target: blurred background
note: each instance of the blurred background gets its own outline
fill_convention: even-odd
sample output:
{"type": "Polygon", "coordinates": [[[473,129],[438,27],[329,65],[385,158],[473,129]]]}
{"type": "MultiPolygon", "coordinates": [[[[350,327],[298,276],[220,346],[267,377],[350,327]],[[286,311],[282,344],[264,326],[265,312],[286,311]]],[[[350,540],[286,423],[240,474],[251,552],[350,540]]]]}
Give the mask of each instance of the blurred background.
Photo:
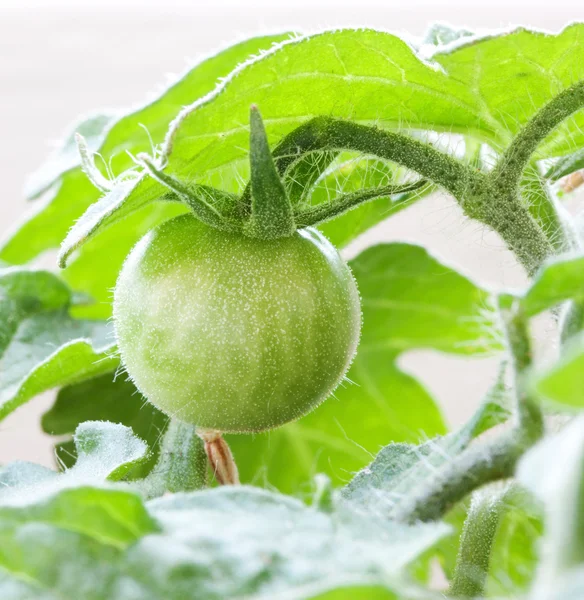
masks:
{"type": "MultiPolygon", "coordinates": [[[[292,2],[273,0],[37,0],[0,0],[0,174],[2,185],[0,200],[0,236],[4,236],[35,204],[25,202],[22,191],[27,176],[40,165],[67,126],[80,115],[104,108],[132,107],[153,96],[169,79],[203,56],[244,37],[266,32],[291,31],[307,32],[324,28],[370,26],[409,36],[422,36],[431,24],[438,21],[480,32],[521,24],[533,28],[558,31],[571,21],[584,20],[583,0],[473,2],[420,0],[296,0],[292,2]]],[[[437,194],[374,228],[351,246],[348,255],[378,241],[401,240],[426,244],[435,255],[479,277],[480,282],[495,287],[523,285],[524,276],[497,236],[465,220],[451,199],[437,194]]],[[[417,352],[406,355],[401,362],[403,368],[419,377],[441,402],[450,425],[459,425],[474,411],[496,368],[494,360],[466,360],[431,352],[417,352]]],[[[50,406],[52,395],[45,393],[0,423],[0,463],[20,459],[53,465],[52,441],[40,431],[39,416],[50,406]]],[[[53,256],[41,258],[43,266],[54,266],[53,256]]],[[[540,335],[550,326],[543,323],[540,335]]]]}

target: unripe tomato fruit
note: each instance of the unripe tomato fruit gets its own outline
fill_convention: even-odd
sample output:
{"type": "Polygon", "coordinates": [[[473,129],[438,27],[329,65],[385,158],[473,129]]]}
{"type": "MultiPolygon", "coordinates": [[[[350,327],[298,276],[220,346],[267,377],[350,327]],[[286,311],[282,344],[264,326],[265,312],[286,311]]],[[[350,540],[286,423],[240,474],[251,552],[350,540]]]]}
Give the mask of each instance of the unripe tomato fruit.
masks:
{"type": "Polygon", "coordinates": [[[214,229],[186,214],[159,225],[138,242],[124,263],[114,292],[114,321],[118,345],[125,368],[140,391],[157,407],[169,415],[201,427],[227,432],[253,432],[273,428],[304,415],[329,396],[342,379],[356,351],[361,325],[360,301],[353,275],[334,247],[317,230],[303,229],[289,237],[264,241],[214,229]]]}

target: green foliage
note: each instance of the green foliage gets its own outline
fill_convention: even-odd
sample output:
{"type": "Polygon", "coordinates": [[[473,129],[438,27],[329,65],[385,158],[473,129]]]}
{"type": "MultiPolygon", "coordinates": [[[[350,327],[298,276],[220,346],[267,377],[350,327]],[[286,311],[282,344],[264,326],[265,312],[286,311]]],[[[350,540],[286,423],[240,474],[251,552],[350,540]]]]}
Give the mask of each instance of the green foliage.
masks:
{"type": "Polygon", "coordinates": [[[146,475],[152,468],[157,460],[161,441],[169,419],[145,399],[125,376],[109,372],[103,375],[61,388],[56,397],[54,404],[42,417],[41,424],[44,431],[61,438],[56,447],[56,455],[59,463],[67,467],[74,466],[77,457],[73,440],[63,441],[63,436],[71,436],[80,424],[86,421],[110,421],[122,424],[130,428],[140,438],[148,443],[150,452],[146,460],[132,469],[131,476],[137,478],[146,475]]]}
{"type": "MultiPolygon", "coordinates": [[[[0,419],[43,391],[60,387],[55,403],[42,419],[43,430],[56,436],[60,473],[30,463],[14,462],[0,469],[0,596],[7,599],[56,598],[179,600],[191,598],[435,599],[444,595],[429,589],[428,564],[436,558],[443,567],[453,597],[580,598],[584,584],[582,500],[582,415],[554,435],[543,435],[547,410],[575,413],[584,407],[584,261],[576,222],[562,209],[554,182],[581,169],[584,143],[584,25],[576,22],[555,35],[520,29],[483,37],[436,24],[420,42],[410,44],[390,33],[365,29],[328,31],[306,36],[266,36],[243,41],[199,63],[148,104],[127,114],[96,114],[76,125],[26,188],[36,204],[28,218],[0,244],[0,419]],[[269,243],[316,224],[338,248],[344,248],[368,229],[439,188],[453,196],[466,217],[494,229],[531,277],[526,289],[494,293],[425,250],[407,243],[386,243],[366,249],[349,262],[362,298],[363,328],[359,350],[345,381],[324,404],[302,419],[266,434],[228,436],[244,486],[209,488],[208,433],[158,412],[123,374],[110,322],[112,291],[125,256],[142,236],[167,219],[189,212],[213,227],[269,243]],[[449,432],[431,392],[400,366],[404,354],[417,348],[476,358],[497,355],[503,360],[498,379],[472,419],[458,431],[449,432]],[[558,356],[542,367],[533,353],[529,319],[547,310],[560,343],[558,356]],[[59,247],[63,277],[27,266],[37,256],[59,247]]],[[[156,362],[156,338],[147,350],[156,362]]],[[[216,277],[221,256],[210,267],[216,277]]],[[[188,381],[202,380],[194,368],[188,381]]]]}
{"type": "Polygon", "coordinates": [[[129,487],[98,484],[101,476],[112,476],[125,466],[112,463],[111,458],[121,452],[124,460],[134,460],[146,447],[123,427],[104,423],[84,426],[77,434],[79,464],[63,475],[18,469],[0,474],[4,485],[0,496],[1,580],[2,597],[16,597],[12,591],[20,586],[30,594],[35,589],[46,590],[49,598],[81,594],[83,598],[107,599],[139,594],[141,598],[190,598],[194,589],[201,598],[224,598],[244,595],[250,599],[283,594],[309,598],[334,590],[357,586],[387,589],[387,597],[399,597],[414,586],[400,580],[401,570],[421,553],[436,544],[449,530],[440,523],[411,526],[390,522],[374,514],[358,514],[342,504],[336,504],[331,512],[321,512],[289,497],[249,487],[213,489],[201,492],[177,494],[145,503],[129,487]],[[94,486],[82,485],[90,477],[94,486]],[[357,558],[354,553],[355,547],[361,548],[357,558]],[[386,539],[392,539],[391,548],[386,545],[386,539]]]}
{"type": "Polygon", "coordinates": [[[69,308],[75,300],[70,291],[58,277],[47,272],[24,269],[8,268],[0,271],[0,417],[5,416],[22,404],[42,391],[81,380],[110,371],[118,365],[118,359],[112,355],[113,343],[111,327],[102,321],[74,320],[69,314],[69,308]]]}

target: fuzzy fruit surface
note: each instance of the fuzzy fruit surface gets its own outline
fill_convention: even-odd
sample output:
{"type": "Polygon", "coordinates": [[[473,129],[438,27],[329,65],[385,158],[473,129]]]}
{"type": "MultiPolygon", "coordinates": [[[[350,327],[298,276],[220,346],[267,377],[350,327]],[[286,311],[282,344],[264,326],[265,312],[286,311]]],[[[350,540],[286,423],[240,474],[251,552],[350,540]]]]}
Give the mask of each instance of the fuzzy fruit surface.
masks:
{"type": "Polygon", "coordinates": [[[141,392],[161,410],[178,419],[203,427],[228,432],[251,432],[269,429],[303,416],[328,397],[343,378],[357,349],[361,322],[360,300],[353,275],[334,247],[319,232],[309,229],[298,231],[289,237],[265,241],[215,230],[186,214],[166,222],[149,232],[132,250],[123,266],[114,291],[114,322],[118,345],[125,368],[141,392]]]}

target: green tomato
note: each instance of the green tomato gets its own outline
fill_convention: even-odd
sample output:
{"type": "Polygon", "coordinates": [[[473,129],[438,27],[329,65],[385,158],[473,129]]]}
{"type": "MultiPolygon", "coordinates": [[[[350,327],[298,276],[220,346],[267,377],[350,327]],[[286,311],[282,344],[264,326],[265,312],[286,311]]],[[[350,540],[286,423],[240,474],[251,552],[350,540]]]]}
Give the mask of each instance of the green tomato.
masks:
{"type": "Polygon", "coordinates": [[[356,352],[361,324],[360,300],[353,275],[334,247],[315,229],[303,229],[289,237],[265,241],[213,229],[188,214],[160,224],[137,243],[124,263],[114,292],[114,321],[118,345],[125,368],[140,391],[159,409],[178,419],[200,426],[225,432],[253,432],[269,429],[303,416],[328,397],[343,378],[356,352]]]}

